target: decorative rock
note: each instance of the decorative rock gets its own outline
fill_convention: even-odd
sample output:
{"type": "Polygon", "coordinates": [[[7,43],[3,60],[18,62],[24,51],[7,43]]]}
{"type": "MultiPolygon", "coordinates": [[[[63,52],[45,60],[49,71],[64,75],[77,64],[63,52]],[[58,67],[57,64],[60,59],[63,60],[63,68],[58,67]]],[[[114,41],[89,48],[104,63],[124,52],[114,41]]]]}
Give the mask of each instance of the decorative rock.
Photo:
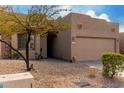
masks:
{"type": "Polygon", "coordinates": [[[33,76],[28,72],[24,73],[11,74],[1,75],[0,76],[0,83],[1,87],[10,88],[28,88],[32,87],[32,82],[33,76]]]}

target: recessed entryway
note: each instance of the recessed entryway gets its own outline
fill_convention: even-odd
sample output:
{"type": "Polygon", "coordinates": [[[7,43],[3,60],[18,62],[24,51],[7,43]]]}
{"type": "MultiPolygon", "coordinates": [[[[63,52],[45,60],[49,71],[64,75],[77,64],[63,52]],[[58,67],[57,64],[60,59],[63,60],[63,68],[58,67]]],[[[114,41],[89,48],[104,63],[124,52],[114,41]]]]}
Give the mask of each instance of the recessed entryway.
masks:
{"type": "Polygon", "coordinates": [[[53,53],[53,49],[54,45],[53,47],[56,36],[57,35],[53,33],[49,33],[47,37],[47,58],[53,58],[54,57],[53,53]]]}

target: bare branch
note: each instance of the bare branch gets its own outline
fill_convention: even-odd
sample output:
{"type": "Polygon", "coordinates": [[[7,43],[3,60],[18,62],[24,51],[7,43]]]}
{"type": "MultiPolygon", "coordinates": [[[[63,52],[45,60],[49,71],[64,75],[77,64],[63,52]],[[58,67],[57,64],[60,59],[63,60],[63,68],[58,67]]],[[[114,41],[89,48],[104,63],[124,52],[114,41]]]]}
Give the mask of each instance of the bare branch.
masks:
{"type": "Polygon", "coordinates": [[[10,7],[9,8],[11,11],[9,14],[17,20],[11,20],[23,26],[24,28],[25,26],[21,21],[16,15],[16,14],[13,9],[14,8],[10,7]]]}

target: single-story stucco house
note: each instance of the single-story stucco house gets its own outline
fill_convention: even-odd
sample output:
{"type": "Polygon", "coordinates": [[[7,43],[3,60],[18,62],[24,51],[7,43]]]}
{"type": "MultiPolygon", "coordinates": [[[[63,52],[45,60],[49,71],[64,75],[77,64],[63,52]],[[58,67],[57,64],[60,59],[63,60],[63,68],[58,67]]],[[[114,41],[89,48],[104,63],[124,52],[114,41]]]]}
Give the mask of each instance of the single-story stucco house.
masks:
{"type": "MultiPolygon", "coordinates": [[[[62,18],[65,20],[69,23],[71,27],[68,31],[60,32],[55,36],[52,37],[48,35],[48,37],[46,38],[42,38],[38,36],[37,37],[33,36],[32,37],[32,44],[30,50],[30,59],[35,59],[35,55],[36,53],[38,54],[40,53],[40,49],[42,49],[42,54],[43,58],[47,58],[50,57],[63,59],[68,61],[72,61],[73,59],[77,61],[95,60],[99,60],[103,52],[111,51],[114,52],[119,52],[119,25],[116,23],[108,22],[102,19],[91,18],[90,16],[76,13],[71,13],[62,18]]],[[[24,55],[24,46],[25,38],[21,35],[14,35],[10,37],[8,37],[8,40],[11,44],[13,46],[16,48],[18,48],[24,55]]],[[[5,45],[0,43],[0,57],[2,58],[6,58],[8,57],[6,56],[11,54],[11,50],[5,45]]],[[[2,37],[0,38],[5,38],[3,37],[2,37]]]]}

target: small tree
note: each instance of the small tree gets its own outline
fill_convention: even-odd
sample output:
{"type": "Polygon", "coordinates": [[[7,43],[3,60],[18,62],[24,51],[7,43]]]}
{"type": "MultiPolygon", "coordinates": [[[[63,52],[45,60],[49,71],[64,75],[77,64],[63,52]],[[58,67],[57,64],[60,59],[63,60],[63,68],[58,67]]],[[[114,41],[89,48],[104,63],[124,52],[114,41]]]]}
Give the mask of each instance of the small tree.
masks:
{"type": "Polygon", "coordinates": [[[25,61],[27,70],[30,71],[32,69],[33,65],[32,63],[30,66],[29,61],[29,44],[31,40],[31,35],[33,34],[43,36],[48,36],[46,35],[50,32],[54,32],[55,33],[59,31],[66,31],[68,29],[69,25],[66,23],[61,18],[59,19],[55,19],[59,17],[60,12],[65,11],[69,11],[66,9],[61,9],[57,8],[60,6],[39,5],[41,6],[31,6],[28,10],[27,8],[27,12],[22,14],[23,13],[19,13],[14,10],[13,6],[7,6],[1,7],[0,14],[1,14],[0,21],[0,34],[3,35],[23,34],[27,35],[26,36],[26,43],[25,47],[26,53],[26,57],[22,55],[20,51],[19,50],[14,48],[12,45],[5,41],[1,39],[0,40],[3,43],[7,45],[14,51],[20,55],[24,60],[25,61]]]}

